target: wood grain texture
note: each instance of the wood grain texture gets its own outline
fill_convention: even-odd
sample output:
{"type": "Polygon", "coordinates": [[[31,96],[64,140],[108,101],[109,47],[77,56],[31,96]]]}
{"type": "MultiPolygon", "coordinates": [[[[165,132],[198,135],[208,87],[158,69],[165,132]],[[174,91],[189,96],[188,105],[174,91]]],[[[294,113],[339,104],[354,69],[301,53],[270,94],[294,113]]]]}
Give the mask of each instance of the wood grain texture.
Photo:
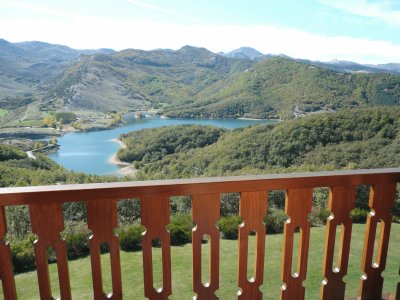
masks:
{"type": "Polygon", "coordinates": [[[280,190],[335,186],[342,186],[396,182],[400,181],[400,168],[391,169],[355,170],[286,174],[277,174],[265,175],[204,178],[131,182],[84,184],[28,187],[10,188],[0,188],[0,206],[25,204],[74,202],[93,200],[108,199],[125,199],[138,198],[155,194],[184,195],[204,194],[272,190],[280,190]]]}
{"type": "Polygon", "coordinates": [[[305,289],[302,284],[306,278],[310,228],[310,224],[307,218],[311,212],[312,206],[312,189],[293,189],[286,191],[285,212],[290,218],[284,223],[284,234],[282,264],[282,281],[285,283],[281,290],[281,299],[283,300],[304,299],[305,293],[305,289]],[[300,233],[298,254],[298,263],[297,261],[298,271],[296,274],[292,274],[293,249],[295,229],[300,226],[300,233]]]}
{"type": "Polygon", "coordinates": [[[262,222],[267,212],[267,191],[261,192],[242,192],[240,198],[240,202],[239,213],[243,221],[239,229],[239,246],[238,269],[238,285],[240,289],[238,295],[238,299],[262,299],[262,294],[259,288],[263,283],[264,267],[265,245],[266,225],[262,222]],[[255,259],[253,266],[253,275],[249,278],[247,269],[248,265],[248,239],[249,235],[253,230],[256,234],[255,259]]]}
{"type": "Polygon", "coordinates": [[[89,238],[92,272],[94,299],[122,299],[122,294],[121,270],[120,263],[120,255],[119,242],[117,237],[114,233],[114,229],[118,227],[117,214],[117,209],[116,200],[106,200],[102,201],[89,201],[86,203],[88,228],[92,231],[93,235],[89,238]],[[106,243],[109,245],[110,253],[111,267],[112,293],[111,298],[106,295],[103,289],[100,250],[101,243],[106,243]]]}
{"type": "Polygon", "coordinates": [[[396,193],[396,183],[391,183],[387,184],[377,184],[371,187],[369,203],[372,212],[368,215],[367,220],[362,259],[362,270],[364,274],[361,279],[359,293],[359,295],[362,300],[377,299],[382,296],[383,282],[382,273],[385,269],[388,246],[392,219],[391,212],[396,193]],[[380,220],[381,226],[378,247],[376,255],[376,261],[373,260],[375,238],[377,229],[377,225],[380,220]]]}
{"type": "MultiPolygon", "coordinates": [[[[304,290],[302,284],[306,277],[308,248],[310,228],[307,216],[311,211],[312,188],[331,186],[330,208],[335,217],[328,221],[324,269],[327,284],[321,288],[322,299],[340,298],[343,292],[343,277],[346,272],[350,240],[351,224],[348,219],[349,202],[342,199],[352,199],[351,189],[360,184],[372,184],[373,188],[370,197],[370,204],[373,214],[368,217],[364,247],[362,267],[366,277],[360,282],[360,299],[378,299],[382,290],[382,272],[385,266],[391,220],[390,211],[394,199],[396,183],[400,180],[400,168],[392,169],[368,170],[249,176],[137,182],[132,182],[38,187],[6,188],[0,190],[0,236],[4,236],[7,230],[4,218],[4,210],[2,206],[29,204],[33,231],[38,235],[38,240],[35,244],[35,254],[41,299],[51,299],[46,249],[51,245],[57,253],[58,272],[62,299],[71,299],[65,245],[60,239],[60,232],[64,229],[61,206],[65,202],[88,202],[88,221],[94,234],[91,243],[107,242],[111,247],[111,260],[119,264],[112,264],[113,284],[113,294],[116,299],[122,297],[120,282],[119,250],[112,232],[116,222],[115,202],[107,199],[121,199],[140,198],[142,223],[147,229],[143,237],[143,257],[145,296],[150,299],[167,299],[172,292],[171,283],[171,268],[170,237],[166,227],[169,222],[169,195],[193,195],[193,214],[197,227],[193,234],[193,288],[198,297],[204,299],[214,299],[219,286],[219,238],[214,225],[218,217],[219,201],[210,199],[217,199],[220,193],[241,192],[243,205],[240,212],[245,222],[239,237],[239,285],[242,290],[242,297],[248,299],[258,299],[260,295],[255,287],[259,283],[254,283],[247,287],[247,247],[248,229],[255,224],[259,226],[260,210],[254,209],[262,204],[245,204],[245,199],[257,199],[267,190],[286,189],[287,191],[285,212],[291,219],[285,225],[283,249],[282,280],[285,284],[281,294],[281,299],[304,299],[304,290]],[[204,286],[201,282],[201,247],[198,243],[203,234],[211,235],[210,256],[210,287],[204,286]],[[152,242],[155,238],[162,241],[162,290],[156,290],[153,286],[152,242]],[[343,229],[338,273],[331,274],[335,232],[338,224],[343,224],[343,229]],[[298,265],[298,274],[292,276],[293,243],[295,227],[301,228],[298,265]],[[375,235],[379,219],[384,225],[379,243],[376,266],[372,260],[375,235]],[[331,294],[331,298],[324,298],[325,294],[331,294]],[[334,292],[324,292],[329,288],[334,292]],[[245,293],[251,294],[248,298],[245,293]]],[[[4,286],[8,275],[7,266],[9,248],[5,245],[0,245],[0,275],[4,286]]],[[[91,246],[94,282],[101,282],[101,267],[97,259],[99,246],[91,246]]],[[[256,266],[254,280],[263,280],[260,272],[262,264],[257,255],[265,250],[261,247],[265,242],[258,231],[259,236],[257,245],[256,266]]],[[[101,285],[96,283],[94,287],[96,298],[101,300],[104,296],[101,285]]],[[[11,282],[11,287],[4,289],[12,294],[16,291],[11,282]]],[[[14,299],[11,295],[5,299],[14,299]]],[[[400,297],[398,290],[396,300],[400,297]]]]}
{"type": "Polygon", "coordinates": [[[48,267],[47,248],[52,247],[56,253],[59,284],[60,289],[61,299],[71,299],[70,282],[69,277],[67,253],[65,243],[61,238],[60,235],[64,229],[62,209],[61,204],[53,203],[55,204],[41,205],[30,205],[30,214],[33,233],[37,234],[38,238],[34,244],[34,248],[40,295],[41,299],[52,299],[52,297],[48,267]]]}
{"type": "Polygon", "coordinates": [[[352,228],[352,221],[350,215],[351,210],[354,208],[356,192],[356,186],[350,186],[348,187],[335,187],[331,188],[329,196],[328,205],[331,215],[328,219],[326,227],[325,252],[323,267],[323,274],[325,278],[321,287],[321,299],[326,300],[344,299],[345,295],[345,289],[346,285],[343,279],[347,273],[351,238],[352,228]],[[339,243],[339,249],[338,262],[334,262],[335,243],[339,243]],[[342,225],[342,230],[340,240],[335,240],[336,236],[336,232],[339,225],[342,225]],[[334,269],[337,265],[338,269],[334,269]]]}
{"type": "Polygon", "coordinates": [[[215,293],[219,288],[219,254],[220,234],[216,224],[220,217],[220,194],[213,194],[209,195],[192,195],[192,215],[193,221],[196,225],[192,232],[192,262],[193,284],[193,290],[196,294],[195,299],[203,300],[204,299],[218,299],[215,293]],[[202,239],[204,235],[209,235],[210,250],[209,255],[209,275],[208,273],[209,282],[204,286],[202,282],[202,239]]]}
{"type": "Polygon", "coordinates": [[[0,205],[0,278],[2,283],[4,299],[11,299],[9,300],[17,299],[17,295],[16,290],[14,278],[12,261],[11,260],[10,247],[8,243],[3,242],[5,237],[7,233],[7,228],[5,212],[4,207],[0,205]]]}
{"type": "Polygon", "coordinates": [[[143,262],[143,266],[145,297],[152,299],[168,299],[172,292],[171,279],[171,262],[170,235],[166,228],[166,226],[170,223],[169,206],[169,199],[168,195],[158,195],[140,198],[141,216],[142,225],[146,227],[146,230],[143,235],[142,240],[143,262]],[[163,283],[162,287],[159,289],[154,288],[153,283],[153,272],[152,245],[152,241],[157,239],[161,240],[163,283]]]}

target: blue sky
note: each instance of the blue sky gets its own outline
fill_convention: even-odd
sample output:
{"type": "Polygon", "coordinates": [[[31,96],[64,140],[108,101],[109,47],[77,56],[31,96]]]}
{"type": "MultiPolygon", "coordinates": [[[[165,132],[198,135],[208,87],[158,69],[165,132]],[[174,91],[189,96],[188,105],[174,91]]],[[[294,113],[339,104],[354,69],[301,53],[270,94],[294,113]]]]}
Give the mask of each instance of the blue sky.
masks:
{"type": "Polygon", "coordinates": [[[74,48],[112,48],[118,50],[129,48],[145,49],[166,48],[177,49],[187,44],[207,48],[215,52],[232,50],[241,46],[253,47],[264,53],[278,54],[283,53],[293,57],[327,61],[334,59],[349,60],[366,63],[400,62],[400,1],[334,0],[201,0],[195,1],[181,0],[50,0],[0,0],[0,37],[13,42],[36,40],[67,45],[74,48]]]}

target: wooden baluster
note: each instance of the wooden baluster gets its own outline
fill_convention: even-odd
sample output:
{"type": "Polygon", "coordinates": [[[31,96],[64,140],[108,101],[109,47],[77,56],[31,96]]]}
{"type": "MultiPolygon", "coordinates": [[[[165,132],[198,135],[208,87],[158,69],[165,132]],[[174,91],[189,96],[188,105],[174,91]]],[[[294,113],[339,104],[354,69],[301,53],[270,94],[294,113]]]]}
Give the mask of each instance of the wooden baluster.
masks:
{"type": "Polygon", "coordinates": [[[5,212],[3,206],[0,206],[0,278],[2,283],[4,299],[17,299],[17,295],[16,290],[14,278],[12,260],[11,262],[10,248],[9,244],[4,242],[3,241],[7,233],[7,228],[5,212]]]}
{"type": "Polygon", "coordinates": [[[33,234],[34,233],[38,235],[38,240],[35,241],[34,246],[35,255],[38,278],[39,288],[41,299],[52,299],[48,267],[47,248],[52,246],[56,254],[61,299],[71,299],[70,283],[69,278],[67,253],[64,240],[61,240],[60,234],[64,229],[62,209],[61,204],[54,204],[34,204],[30,205],[30,214],[33,234]]]}
{"type": "Polygon", "coordinates": [[[383,183],[381,184],[377,184],[372,187],[370,192],[369,205],[372,211],[367,217],[366,232],[365,236],[362,260],[362,270],[364,274],[361,278],[359,291],[359,295],[363,300],[370,299],[380,299],[382,294],[383,284],[383,279],[381,275],[385,269],[391,225],[391,211],[396,194],[396,183],[383,183]],[[373,256],[377,224],[381,220],[381,232],[376,257],[376,261],[373,261],[373,256]]]}
{"type": "Polygon", "coordinates": [[[220,217],[220,194],[213,194],[209,195],[192,195],[192,217],[196,225],[192,232],[192,246],[193,262],[192,266],[193,280],[193,290],[197,295],[194,299],[218,299],[215,293],[219,288],[219,244],[220,236],[219,231],[215,225],[218,221],[220,217]],[[209,235],[210,250],[209,255],[210,259],[209,264],[209,275],[210,281],[207,285],[203,285],[202,280],[201,265],[202,253],[201,249],[202,245],[202,239],[205,234],[209,235]]]}
{"type": "Polygon", "coordinates": [[[347,273],[351,238],[352,228],[352,221],[350,215],[351,211],[354,207],[356,191],[356,186],[350,186],[346,187],[333,187],[330,192],[328,205],[333,217],[329,217],[327,223],[327,232],[325,242],[325,254],[323,266],[323,273],[326,279],[322,281],[321,292],[321,299],[326,300],[344,299],[345,295],[345,282],[343,282],[343,278],[347,273]],[[338,261],[338,269],[333,270],[333,263],[337,264],[333,260],[335,252],[335,243],[340,243],[338,261]],[[335,241],[336,237],[337,226],[342,224],[341,239],[335,241]]]}
{"type": "Polygon", "coordinates": [[[118,226],[116,200],[95,200],[86,202],[88,227],[92,231],[93,235],[89,238],[92,272],[94,299],[108,299],[103,289],[101,264],[100,247],[101,243],[108,243],[110,251],[112,287],[112,294],[111,299],[122,299],[122,293],[121,271],[120,262],[120,257],[119,242],[117,237],[114,233],[114,229],[118,226]]]}
{"type": "Polygon", "coordinates": [[[141,224],[147,228],[142,238],[144,278],[145,297],[152,299],[168,299],[172,292],[171,281],[171,272],[170,235],[166,228],[166,226],[170,223],[169,210],[169,197],[165,195],[153,195],[140,198],[141,212],[141,224]],[[156,290],[153,285],[152,254],[152,240],[159,239],[162,244],[162,261],[163,285],[161,289],[156,290]]]}
{"type": "Polygon", "coordinates": [[[238,294],[238,299],[262,299],[262,294],[259,289],[263,282],[264,266],[265,244],[266,227],[263,221],[267,211],[267,192],[242,192],[240,199],[240,215],[243,219],[243,223],[239,228],[239,239],[238,284],[241,289],[238,294]],[[255,255],[254,270],[252,278],[248,279],[247,273],[248,259],[248,238],[251,231],[256,231],[256,248],[255,255]]]}
{"type": "Polygon", "coordinates": [[[285,283],[281,289],[281,299],[293,300],[294,299],[304,299],[305,295],[305,288],[301,285],[306,278],[310,228],[310,224],[307,218],[312,208],[312,189],[293,189],[286,191],[285,212],[290,218],[284,223],[284,232],[282,272],[282,281],[285,283]],[[296,227],[300,227],[301,233],[299,240],[298,274],[292,275],[291,270],[292,266],[293,252],[294,235],[296,227]]]}

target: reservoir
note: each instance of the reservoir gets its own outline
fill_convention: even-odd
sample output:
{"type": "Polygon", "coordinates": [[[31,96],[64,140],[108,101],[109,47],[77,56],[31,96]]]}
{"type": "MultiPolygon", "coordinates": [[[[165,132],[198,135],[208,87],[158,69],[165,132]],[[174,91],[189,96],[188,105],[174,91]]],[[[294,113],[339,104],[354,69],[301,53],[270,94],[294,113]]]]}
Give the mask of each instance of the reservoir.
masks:
{"type": "Polygon", "coordinates": [[[278,122],[273,120],[211,119],[164,119],[157,117],[147,117],[140,120],[128,115],[124,117],[125,125],[113,129],[88,132],[72,132],[58,138],[58,143],[60,147],[59,151],[49,154],[49,157],[67,169],[79,172],[101,175],[116,175],[119,167],[109,161],[112,155],[116,153],[120,147],[118,143],[111,141],[116,138],[122,134],[147,128],[152,128],[184,124],[212,125],[229,129],[244,127],[251,125],[273,123],[278,122]]]}

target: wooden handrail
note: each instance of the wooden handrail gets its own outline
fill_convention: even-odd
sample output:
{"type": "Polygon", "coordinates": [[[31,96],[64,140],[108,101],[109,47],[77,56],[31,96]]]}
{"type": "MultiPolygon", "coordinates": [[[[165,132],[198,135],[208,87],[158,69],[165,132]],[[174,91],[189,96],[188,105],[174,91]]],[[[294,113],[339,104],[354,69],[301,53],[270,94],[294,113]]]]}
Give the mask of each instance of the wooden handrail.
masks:
{"type": "MultiPolygon", "coordinates": [[[[362,271],[365,275],[361,278],[359,296],[363,299],[376,299],[382,295],[383,279],[381,275],[385,268],[391,221],[391,211],[396,194],[396,185],[400,179],[400,168],[389,169],[323,172],[299,174],[285,174],[134,182],[11,188],[0,188],[0,239],[7,233],[4,211],[4,206],[29,205],[33,233],[37,233],[38,241],[34,244],[40,296],[42,300],[51,298],[46,251],[49,246],[56,251],[61,298],[70,300],[71,294],[65,244],[60,238],[60,233],[64,228],[61,206],[66,202],[84,202],[87,210],[88,227],[93,233],[89,241],[93,282],[94,299],[104,299],[101,273],[100,244],[107,243],[110,249],[112,282],[112,299],[122,299],[122,283],[118,241],[112,231],[117,225],[116,202],[121,199],[139,198],[141,206],[141,220],[146,229],[142,242],[144,277],[144,295],[150,299],[167,299],[172,293],[170,237],[165,225],[170,223],[169,196],[192,195],[192,219],[196,225],[192,234],[193,263],[192,267],[193,289],[199,299],[217,299],[216,292],[219,287],[219,233],[215,225],[219,218],[220,193],[240,192],[240,215],[244,222],[239,226],[238,299],[262,299],[262,293],[258,288],[263,284],[265,241],[265,227],[262,221],[267,209],[269,190],[286,190],[285,211],[289,218],[284,227],[284,237],[281,278],[284,283],[281,292],[281,299],[304,299],[305,291],[302,281],[306,280],[310,226],[307,217],[312,208],[312,189],[319,187],[328,187],[330,191],[328,207],[332,214],[328,219],[326,230],[325,255],[322,271],[324,278],[321,288],[321,299],[343,299],[345,290],[343,279],[347,272],[352,224],[349,213],[354,208],[356,185],[371,185],[369,205],[373,213],[368,215],[362,260],[362,271]],[[162,287],[159,291],[153,287],[153,273],[152,242],[155,238],[162,243],[162,287]],[[206,285],[202,284],[201,263],[201,238],[207,234],[210,239],[210,259],[209,276],[210,282],[206,285]],[[256,252],[254,262],[254,271],[250,279],[248,275],[248,237],[251,232],[256,232],[256,252]],[[295,230],[300,230],[297,271],[292,273],[294,234],[295,230]],[[376,261],[373,261],[374,242],[378,223],[382,226],[376,261]],[[332,271],[335,242],[340,244],[338,270],[332,271]],[[335,241],[336,230],[339,225],[343,225],[341,241],[335,241]]],[[[0,244],[0,274],[5,299],[17,299],[10,255],[9,245],[0,244]]]]}

